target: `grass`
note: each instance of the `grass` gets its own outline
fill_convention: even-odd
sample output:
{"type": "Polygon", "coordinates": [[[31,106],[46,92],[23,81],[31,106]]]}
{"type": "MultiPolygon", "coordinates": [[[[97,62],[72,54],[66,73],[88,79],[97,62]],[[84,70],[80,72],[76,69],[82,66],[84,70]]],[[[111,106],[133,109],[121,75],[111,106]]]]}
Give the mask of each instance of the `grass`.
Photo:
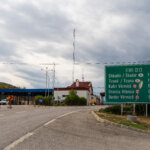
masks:
{"type": "Polygon", "coordinates": [[[132,122],[127,120],[126,117],[126,116],[117,115],[113,114],[100,112],[96,112],[96,113],[100,118],[105,119],[112,122],[128,126],[134,128],[145,130],[147,131],[150,130],[150,118],[142,117],[138,117],[137,122],[132,122]]]}

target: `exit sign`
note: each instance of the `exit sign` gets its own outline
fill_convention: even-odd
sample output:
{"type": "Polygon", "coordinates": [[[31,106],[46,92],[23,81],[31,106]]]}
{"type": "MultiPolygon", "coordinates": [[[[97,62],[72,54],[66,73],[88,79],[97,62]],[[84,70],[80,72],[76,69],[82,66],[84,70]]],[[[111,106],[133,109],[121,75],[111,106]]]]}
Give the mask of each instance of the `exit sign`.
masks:
{"type": "Polygon", "coordinates": [[[106,99],[105,97],[106,103],[111,104],[130,103],[150,103],[150,65],[125,65],[121,66],[106,66],[105,69],[105,85],[106,99]]]}

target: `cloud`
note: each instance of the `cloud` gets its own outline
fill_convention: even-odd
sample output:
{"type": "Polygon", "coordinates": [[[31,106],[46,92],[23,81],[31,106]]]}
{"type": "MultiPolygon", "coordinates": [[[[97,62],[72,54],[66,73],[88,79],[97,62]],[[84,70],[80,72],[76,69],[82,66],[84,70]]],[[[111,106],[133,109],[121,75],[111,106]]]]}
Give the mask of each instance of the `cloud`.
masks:
{"type": "Polygon", "coordinates": [[[149,61],[150,52],[149,50],[150,46],[149,42],[150,36],[149,23],[150,25],[149,5],[150,1],[146,0],[139,1],[133,0],[132,1],[126,0],[93,0],[95,1],[87,0],[75,0],[77,1],[69,0],[30,0],[30,2],[25,0],[1,0],[0,5],[0,62],[7,62],[26,63],[29,65],[0,65],[1,73],[1,79],[3,82],[7,81],[17,85],[35,88],[45,87],[45,83],[41,69],[42,68],[41,63],[56,63],[60,64],[56,68],[56,74],[59,85],[64,85],[71,84],[72,78],[72,71],[73,33],[73,29],[76,28],[76,49],[75,54],[77,62],[81,64],[76,67],[75,77],[81,79],[82,75],[82,68],[84,68],[86,79],[92,81],[95,86],[104,85],[104,65],[88,65],[87,62],[91,62],[93,63],[98,62],[102,63],[115,62],[142,61],[149,61]],[[7,75],[12,71],[13,71],[12,75],[7,75]],[[9,67],[9,71],[5,69],[9,67]]]}

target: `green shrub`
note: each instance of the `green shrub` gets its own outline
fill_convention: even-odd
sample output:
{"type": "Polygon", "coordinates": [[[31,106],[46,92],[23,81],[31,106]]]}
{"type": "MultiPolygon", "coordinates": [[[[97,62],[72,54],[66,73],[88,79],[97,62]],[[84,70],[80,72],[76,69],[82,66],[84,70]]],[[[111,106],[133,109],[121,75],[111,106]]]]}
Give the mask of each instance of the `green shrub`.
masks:
{"type": "Polygon", "coordinates": [[[70,90],[69,94],[66,98],[64,102],[66,105],[86,105],[87,101],[86,99],[82,97],[81,99],[79,96],[78,96],[76,91],[74,90],[70,90]]]}
{"type": "MultiPolygon", "coordinates": [[[[100,109],[99,112],[102,112],[115,114],[120,115],[121,113],[121,105],[119,104],[117,105],[113,105],[103,109],[100,109]]],[[[136,104],[135,110],[136,114],[136,115],[140,116],[138,115],[145,115],[146,111],[146,105],[144,104],[136,104]]],[[[133,104],[127,104],[127,105],[123,107],[123,114],[125,115],[129,115],[133,114],[133,104]]],[[[149,109],[148,113],[150,114],[150,105],[148,105],[148,111],[149,109]]]]}
{"type": "MultiPolygon", "coordinates": [[[[121,113],[121,105],[119,104],[117,105],[113,105],[108,107],[104,109],[101,109],[98,111],[103,112],[110,113],[120,115],[121,113]]],[[[132,114],[132,107],[134,106],[130,105],[127,105],[123,107],[123,112],[125,115],[130,114],[132,114]]]]}
{"type": "Polygon", "coordinates": [[[49,107],[52,103],[52,96],[46,96],[48,97],[44,97],[43,100],[43,105],[48,105],[49,107]]]}
{"type": "Polygon", "coordinates": [[[79,101],[79,105],[83,105],[82,106],[87,104],[87,100],[83,97],[81,97],[79,101]]]}
{"type": "MultiPolygon", "coordinates": [[[[139,115],[145,115],[146,113],[146,104],[136,104],[136,114],[139,115]]],[[[148,113],[150,116],[150,105],[148,103],[148,113]]]]}
{"type": "Polygon", "coordinates": [[[40,104],[39,100],[44,98],[43,97],[42,95],[37,95],[39,96],[35,96],[35,103],[36,105],[40,105],[41,103],[40,104]]]}
{"type": "Polygon", "coordinates": [[[123,107],[123,114],[126,115],[132,115],[133,113],[133,105],[131,104],[127,104],[127,105],[123,107]]]}
{"type": "Polygon", "coordinates": [[[52,96],[48,96],[46,97],[39,95],[35,97],[35,104],[38,105],[48,105],[48,106],[52,105],[52,96]],[[43,101],[41,104],[39,101],[41,98],[43,101]]]}
{"type": "MultiPolygon", "coordinates": [[[[121,110],[121,106],[119,105],[112,105],[114,106],[110,106],[102,110],[103,112],[115,114],[120,114],[121,110]]],[[[100,111],[101,113],[101,108],[100,111]]]]}

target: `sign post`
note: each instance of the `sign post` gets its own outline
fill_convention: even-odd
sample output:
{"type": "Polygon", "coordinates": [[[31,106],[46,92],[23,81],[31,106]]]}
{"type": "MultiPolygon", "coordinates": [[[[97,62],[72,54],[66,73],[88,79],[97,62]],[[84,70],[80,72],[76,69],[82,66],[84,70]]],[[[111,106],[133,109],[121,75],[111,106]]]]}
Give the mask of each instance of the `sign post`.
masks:
{"type": "Polygon", "coordinates": [[[148,104],[146,104],[146,117],[148,117],[148,104]]]}
{"type": "Polygon", "coordinates": [[[8,95],[9,104],[9,108],[12,108],[12,101],[14,97],[12,96],[14,95],[10,95],[9,97],[8,95]]]}
{"type": "Polygon", "coordinates": [[[133,107],[133,115],[136,115],[135,109],[136,105],[134,102],[133,107]]]}
{"type": "Polygon", "coordinates": [[[121,104],[121,115],[123,115],[123,104],[121,104]]]}

